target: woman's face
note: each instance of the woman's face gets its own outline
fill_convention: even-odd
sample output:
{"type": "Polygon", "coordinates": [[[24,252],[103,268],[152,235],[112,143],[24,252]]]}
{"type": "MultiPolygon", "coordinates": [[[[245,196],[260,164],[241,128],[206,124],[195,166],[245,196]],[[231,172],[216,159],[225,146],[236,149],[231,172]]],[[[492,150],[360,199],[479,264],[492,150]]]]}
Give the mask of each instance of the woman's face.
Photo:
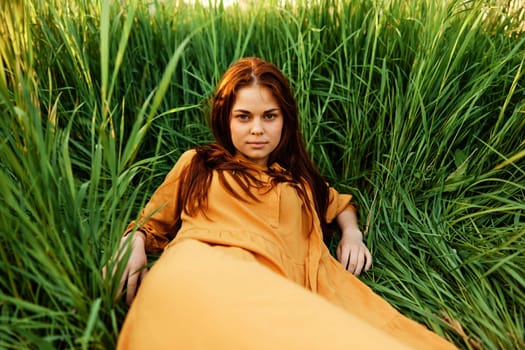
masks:
{"type": "Polygon", "coordinates": [[[230,114],[230,127],[232,142],[235,148],[237,154],[248,160],[263,166],[267,166],[267,162],[270,154],[280,143],[283,126],[283,117],[282,112],[276,100],[273,96],[271,90],[263,86],[255,85],[251,85],[239,89],[230,114]]]}

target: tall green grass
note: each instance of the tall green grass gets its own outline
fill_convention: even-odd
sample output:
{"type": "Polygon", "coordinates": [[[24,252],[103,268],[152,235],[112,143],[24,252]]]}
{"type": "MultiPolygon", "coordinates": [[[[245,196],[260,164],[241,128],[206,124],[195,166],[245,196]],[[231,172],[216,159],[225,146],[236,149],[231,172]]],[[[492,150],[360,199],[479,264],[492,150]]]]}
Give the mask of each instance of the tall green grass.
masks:
{"type": "Polygon", "coordinates": [[[516,349],[524,347],[525,261],[525,37],[522,26],[525,10],[502,6],[498,1],[403,1],[399,0],[266,2],[243,7],[212,2],[191,5],[180,2],[33,0],[0,3],[4,20],[0,26],[0,215],[0,348],[59,348],[112,349],[127,307],[116,296],[117,280],[103,280],[99,271],[115,250],[126,223],[133,218],[183,150],[212,139],[205,117],[209,97],[223,71],[238,57],[256,55],[278,64],[291,80],[301,112],[302,129],[313,158],[333,185],[356,196],[360,219],[375,260],[374,268],[362,280],[403,312],[466,349],[516,349]]]}

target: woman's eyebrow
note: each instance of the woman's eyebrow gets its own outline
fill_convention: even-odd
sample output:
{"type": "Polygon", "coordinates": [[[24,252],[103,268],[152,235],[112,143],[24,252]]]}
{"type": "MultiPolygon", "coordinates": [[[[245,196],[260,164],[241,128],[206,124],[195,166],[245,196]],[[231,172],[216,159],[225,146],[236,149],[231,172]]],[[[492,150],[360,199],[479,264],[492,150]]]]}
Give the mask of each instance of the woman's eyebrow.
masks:
{"type": "MultiPolygon", "coordinates": [[[[251,111],[243,109],[234,109],[233,112],[237,112],[241,113],[250,114],[251,112],[251,111]]],[[[277,107],[266,110],[263,112],[266,113],[275,112],[280,110],[281,109],[277,107]]]]}

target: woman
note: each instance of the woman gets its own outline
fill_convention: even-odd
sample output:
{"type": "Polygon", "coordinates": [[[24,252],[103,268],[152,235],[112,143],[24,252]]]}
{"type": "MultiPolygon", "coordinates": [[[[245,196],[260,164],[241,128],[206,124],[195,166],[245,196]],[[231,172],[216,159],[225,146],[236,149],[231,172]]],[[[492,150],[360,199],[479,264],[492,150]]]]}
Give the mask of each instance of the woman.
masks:
{"type": "Polygon", "coordinates": [[[350,195],[342,194],[327,186],[307,154],[299,128],[297,107],[287,80],[276,66],[258,58],[244,58],[233,64],[219,82],[212,105],[211,122],[216,142],[184,153],[143,210],[139,219],[129,224],[126,234],[132,234],[132,248],[121,285],[127,284],[127,301],[132,303],[118,340],[118,349],[295,349],[347,349],[351,345],[359,348],[418,349],[451,349],[455,347],[424,327],[400,314],[354,276],[371,267],[372,258],[362,239],[350,195]],[[322,241],[328,225],[335,220],[343,234],[337,249],[337,261],[322,241]],[[146,252],[161,252],[162,254],[145,279],[146,252]]]}

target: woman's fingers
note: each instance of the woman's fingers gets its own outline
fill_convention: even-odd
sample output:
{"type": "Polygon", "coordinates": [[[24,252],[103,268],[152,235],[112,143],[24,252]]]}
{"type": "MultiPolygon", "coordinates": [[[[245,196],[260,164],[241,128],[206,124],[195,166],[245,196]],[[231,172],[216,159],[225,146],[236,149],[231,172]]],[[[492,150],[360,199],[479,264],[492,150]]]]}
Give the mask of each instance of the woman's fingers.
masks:
{"type": "Polygon", "coordinates": [[[362,269],[362,266],[364,262],[363,260],[364,260],[361,247],[359,246],[353,246],[350,252],[349,260],[347,268],[348,271],[355,275],[359,275],[362,269]]]}
{"type": "Polygon", "coordinates": [[[119,297],[123,291],[125,286],[128,281],[129,268],[127,267],[126,267],[123,273],[119,282],[119,286],[117,294],[119,297]]]}
{"type": "Polygon", "coordinates": [[[365,267],[365,271],[367,271],[371,268],[372,264],[372,256],[368,248],[365,248],[366,263],[365,267]]]}
{"type": "Polygon", "coordinates": [[[149,270],[147,268],[143,268],[141,271],[140,277],[140,281],[142,282],[147,274],[149,270]]]}
{"type": "Polygon", "coordinates": [[[339,244],[337,250],[337,256],[338,260],[345,268],[346,269],[348,265],[349,262],[350,250],[346,245],[339,244]]]}
{"type": "MultiPolygon", "coordinates": [[[[348,253],[342,255],[340,261],[347,270],[354,275],[359,276],[363,271],[367,271],[371,268],[372,262],[372,257],[369,251],[365,245],[361,244],[362,245],[355,245],[348,249],[348,253]]],[[[344,252],[344,249],[340,250],[344,252]]]]}
{"type": "Polygon", "coordinates": [[[115,275],[119,266],[126,255],[126,251],[131,248],[130,254],[126,262],[126,265],[119,281],[119,285],[117,295],[120,296],[126,287],[126,302],[131,303],[136,293],[141,280],[145,277],[147,270],[145,266],[147,263],[147,257],[144,246],[145,242],[145,237],[141,232],[137,231],[133,236],[130,242],[130,237],[122,237],[118,250],[106,265],[102,269],[102,275],[105,279],[110,272],[112,277],[115,275]]]}
{"type": "Polygon", "coordinates": [[[133,273],[128,276],[128,281],[126,295],[126,301],[129,305],[132,302],[135,296],[137,288],[138,288],[140,274],[138,271],[133,273]]]}
{"type": "Polygon", "coordinates": [[[343,265],[346,270],[355,275],[358,276],[364,271],[368,271],[372,265],[372,257],[370,252],[366,246],[363,242],[345,242],[341,241],[336,250],[337,260],[343,265]]]}
{"type": "Polygon", "coordinates": [[[352,273],[357,276],[361,274],[365,261],[364,253],[362,247],[359,247],[356,249],[357,253],[352,257],[351,258],[351,262],[353,257],[354,258],[354,262],[353,269],[352,273]]]}
{"type": "Polygon", "coordinates": [[[129,275],[127,279],[128,281],[127,285],[126,298],[126,303],[131,304],[137,293],[141,282],[145,277],[148,271],[146,268],[141,268],[143,269],[137,270],[129,275]]]}

